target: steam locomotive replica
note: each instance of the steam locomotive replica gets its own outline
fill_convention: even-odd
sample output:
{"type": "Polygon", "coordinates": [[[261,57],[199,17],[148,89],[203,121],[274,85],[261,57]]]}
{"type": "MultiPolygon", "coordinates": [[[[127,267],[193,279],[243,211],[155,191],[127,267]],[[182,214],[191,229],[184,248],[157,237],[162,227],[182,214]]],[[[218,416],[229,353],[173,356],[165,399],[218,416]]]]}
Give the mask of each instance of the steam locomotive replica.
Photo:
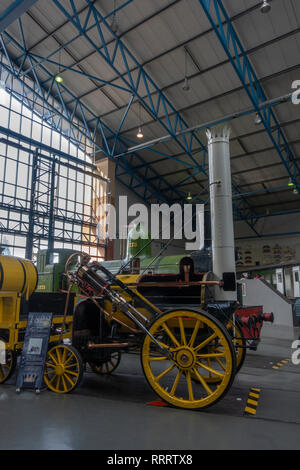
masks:
{"type": "MultiPolygon", "coordinates": [[[[53,266],[51,289],[57,292],[48,292],[46,266],[52,266],[44,262],[49,254],[41,253],[38,263],[40,277],[36,291],[37,273],[31,262],[0,256],[0,334],[0,338],[6,345],[6,364],[0,366],[0,383],[4,383],[14,371],[18,352],[22,351],[27,312],[50,311],[54,313],[44,374],[44,381],[48,388],[58,393],[69,393],[80,384],[85,364],[89,365],[94,372],[101,375],[113,372],[119,364],[123,353],[139,353],[143,371],[149,385],[160,398],[170,405],[187,409],[203,409],[214,404],[227,393],[243,363],[248,342],[243,333],[246,324],[236,312],[238,306],[234,246],[229,145],[229,129],[208,131],[210,179],[211,229],[211,270],[207,270],[207,253],[197,253],[182,257],[175,263],[176,269],[159,272],[150,269],[141,274],[141,261],[136,255],[130,264],[121,262],[118,271],[114,273],[110,262],[104,263],[93,261],[83,253],[71,253],[66,260],[64,274],[53,266]]],[[[116,270],[118,262],[112,262],[116,270]]],[[[263,322],[263,316],[256,321],[263,322]]]]}

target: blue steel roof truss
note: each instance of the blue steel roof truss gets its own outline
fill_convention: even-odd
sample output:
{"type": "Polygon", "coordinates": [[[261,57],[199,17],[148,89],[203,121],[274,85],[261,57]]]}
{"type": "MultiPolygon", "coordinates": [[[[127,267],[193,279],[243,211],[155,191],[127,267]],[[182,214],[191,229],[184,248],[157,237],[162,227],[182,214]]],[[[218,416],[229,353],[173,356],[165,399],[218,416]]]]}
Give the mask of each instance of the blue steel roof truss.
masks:
{"type": "MultiPolygon", "coordinates": [[[[173,134],[189,127],[171,103],[121,40],[111,29],[108,19],[118,10],[129,4],[132,0],[125,1],[117,9],[104,17],[90,0],[85,0],[88,8],[84,16],[78,14],[73,0],[51,0],[54,3],[77,30],[78,34],[66,44],[62,45],[47,57],[40,57],[27,49],[24,37],[21,20],[18,20],[21,42],[19,42],[6,31],[1,37],[2,68],[22,82],[22,97],[30,108],[36,109],[37,103],[43,103],[42,119],[77,144],[85,137],[95,143],[97,133],[102,136],[102,142],[95,145],[96,151],[113,159],[116,154],[117,178],[140,197],[150,202],[170,202],[183,199],[184,193],[173,186],[147,163],[141,155],[135,152],[130,155],[118,155],[125,153],[131,140],[119,135],[135,98],[144,108],[171,136],[188,157],[186,161],[176,160],[184,165],[190,166],[195,173],[186,179],[189,179],[199,173],[206,175],[206,148],[194,131],[179,137],[173,134]],[[46,67],[47,63],[58,64],[50,58],[79,37],[84,37],[122,81],[122,86],[115,85],[129,94],[129,101],[117,131],[113,130],[97,116],[76,96],[62,84],[57,83],[54,76],[46,67]],[[20,55],[12,60],[7,50],[10,42],[20,51],[20,55]],[[114,37],[114,47],[107,48],[104,31],[114,37]],[[202,156],[197,161],[192,153],[196,145],[202,156]],[[136,76],[131,72],[130,66],[133,63],[138,72],[136,76]],[[47,77],[42,82],[39,78],[38,69],[47,77]],[[56,103],[55,108],[49,101],[50,97],[55,97],[56,103]],[[23,81],[28,75],[32,79],[31,85],[23,81]],[[138,159],[140,171],[135,168],[138,159]],[[142,96],[142,89],[146,90],[146,95],[142,96]],[[97,45],[94,39],[97,30],[97,45]],[[153,98],[153,89],[158,96],[153,98]],[[154,179],[155,185],[148,181],[154,179]],[[75,116],[79,121],[74,122],[75,116]],[[93,36],[89,33],[93,30],[93,36]]],[[[254,227],[257,221],[256,215],[246,197],[241,197],[234,202],[235,218],[245,220],[258,235],[254,227]]],[[[75,73],[79,73],[102,84],[112,85],[106,81],[70,67],[75,73]]],[[[267,123],[273,117],[273,110],[267,110],[260,113],[267,123]]],[[[286,165],[290,169],[291,152],[287,150],[286,165]]],[[[172,156],[149,148],[148,150],[172,159],[172,156]]],[[[283,137],[279,134],[277,145],[281,151],[283,137]]],[[[234,185],[234,194],[240,194],[238,188],[234,185]]],[[[210,2],[202,1],[201,3],[210,8],[210,2]]],[[[295,165],[291,175],[295,173],[295,165]]]]}
{"type": "Polygon", "coordinates": [[[258,105],[267,100],[267,98],[258,78],[235,29],[223,5],[222,0],[198,0],[202,7],[223,48],[227,55],[248,96],[255,109],[259,114],[268,135],[284,166],[288,175],[300,193],[300,169],[298,164],[272,107],[265,108],[261,111],[258,105]]]}

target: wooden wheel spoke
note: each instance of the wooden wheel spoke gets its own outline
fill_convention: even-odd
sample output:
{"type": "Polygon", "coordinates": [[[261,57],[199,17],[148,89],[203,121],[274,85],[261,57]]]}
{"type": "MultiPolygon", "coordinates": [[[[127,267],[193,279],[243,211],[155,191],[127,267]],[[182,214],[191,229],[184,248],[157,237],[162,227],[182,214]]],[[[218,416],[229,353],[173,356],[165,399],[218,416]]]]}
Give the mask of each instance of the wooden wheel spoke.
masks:
{"type": "Polygon", "coordinates": [[[69,369],[77,366],[77,363],[73,363],[75,364],[70,364],[66,366],[65,364],[64,366],[65,369],[69,369]]]}
{"type": "Polygon", "coordinates": [[[180,379],[182,374],[182,370],[179,370],[176,377],[171,390],[170,394],[173,396],[174,396],[180,379]]]}
{"type": "Polygon", "coordinates": [[[56,354],[58,362],[59,363],[63,362],[62,361],[60,350],[59,348],[56,348],[56,354]]]}
{"type": "Polygon", "coordinates": [[[56,366],[54,364],[47,362],[44,364],[48,367],[55,369],[56,366]]]}
{"type": "Polygon", "coordinates": [[[187,383],[188,387],[189,399],[190,401],[194,401],[193,387],[192,384],[191,375],[190,371],[187,371],[186,374],[187,383]]]}
{"type": "Polygon", "coordinates": [[[74,360],[74,356],[72,352],[70,350],[70,354],[69,356],[64,362],[64,366],[66,366],[73,358],[74,360]]]}
{"type": "Polygon", "coordinates": [[[58,378],[56,385],[57,390],[60,390],[61,378],[61,376],[57,376],[58,378]]]}
{"type": "Polygon", "coordinates": [[[49,384],[51,384],[55,381],[53,380],[58,377],[55,373],[52,378],[49,380],[49,384]]]}
{"type": "Polygon", "coordinates": [[[203,387],[206,391],[208,395],[211,395],[213,392],[206,382],[204,378],[200,375],[197,369],[198,368],[194,368],[193,371],[196,377],[202,385],[203,387]]]}
{"type": "Polygon", "coordinates": [[[161,361],[169,359],[165,356],[151,356],[153,357],[149,357],[149,360],[150,362],[155,361],[161,361]]]}
{"type": "Polygon", "coordinates": [[[178,322],[179,320],[179,324],[181,336],[181,341],[183,345],[186,345],[186,338],[184,328],[183,321],[181,317],[179,317],[178,322]]]}
{"type": "Polygon", "coordinates": [[[197,354],[197,358],[210,358],[225,357],[225,353],[211,353],[207,354],[197,354]]]}
{"type": "Polygon", "coordinates": [[[57,360],[50,351],[49,354],[49,355],[52,360],[56,366],[58,364],[57,360]]]}
{"type": "Polygon", "coordinates": [[[70,370],[67,370],[65,373],[78,377],[78,372],[74,372],[70,370]]]}
{"type": "Polygon", "coordinates": [[[62,363],[64,364],[66,360],[67,356],[67,350],[65,347],[63,352],[62,359],[62,363]]]}
{"type": "Polygon", "coordinates": [[[164,324],[162,325],[164,329],[172,341],[175,345],[176,347],[180,347],[180,344],[173,334],[169,328],[166,323],[162,323],[164,324]]]}
{"type": "Polygon", "coordinates": [[[66,377],[62,376],[62,381],[64,392],[67,392],[68,390],[67,384],[66,383],[65,378],[66,377]]]}
{"type": "Polygon", "coordinates": [[[200,326],[200,320],[197,320],[194,328],[193,333],[192,335],[189,343],[189,347],[193,347],[194,343],[195,340],[200,326]]]}
{"type": "Polygon", "coordinates": [[[173,370],[176,366],[175,364],[172,364],[169,368],[164,371],[156,377],[155,376],[155,381],[157,382],[166,375],[173,370]]]}
{"type": "Polygon", "coordinates": [[[65,372],[64,376],[73,388],[74,384],[74,383],[68,375],[68,374],[69,373],[65,372]]]}
{"type": "Polygon", "coordinates": [[[217,357],[215,358],[216,360],[225,372],[226,368],[222,361],[217,357]]]}
{"type": "Polygon", "coordinates": [[[214,375],[216,375],[220,377],[224,377],[224,374],[223,374],[208,366],[207,366],[204,364],[200,362],[196,362],[197,365],[210,372],[214,375]]]}
{"type": "Polygon", "coordinates": [[[195,353],[196,352],[202,349],[206,346],[212,341],[216,338],[217,334],[215,333],[214,333],[199,345],[195,348],[194,349],[195,353]]]}

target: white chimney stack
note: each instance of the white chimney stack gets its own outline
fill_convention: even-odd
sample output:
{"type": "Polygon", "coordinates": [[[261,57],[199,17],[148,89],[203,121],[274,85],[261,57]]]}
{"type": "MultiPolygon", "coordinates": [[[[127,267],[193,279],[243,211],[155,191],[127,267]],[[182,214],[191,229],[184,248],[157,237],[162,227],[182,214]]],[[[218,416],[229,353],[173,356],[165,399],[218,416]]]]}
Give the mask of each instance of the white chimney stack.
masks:
{"type": "Polygon", "coordinates": [[[232,194],[229,141],[230,137],[230,128],[226,126],[207,130],[209,165],[210,195],[211,217],[212,249],[213,271],[216,278],[224,281],[224,288],[217,286],[215,288],[215,300],[223,302],[232,301],[236,301],[237,297],[235,277],[235,256],[232,201],[232,194]]]}

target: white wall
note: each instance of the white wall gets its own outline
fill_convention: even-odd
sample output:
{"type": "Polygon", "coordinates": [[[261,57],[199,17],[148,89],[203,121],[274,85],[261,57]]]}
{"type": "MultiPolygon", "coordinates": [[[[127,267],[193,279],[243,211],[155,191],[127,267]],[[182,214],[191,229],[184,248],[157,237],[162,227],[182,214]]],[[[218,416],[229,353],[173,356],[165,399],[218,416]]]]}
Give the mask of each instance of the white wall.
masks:
{"type": "Polygon", "coordinates": [[[244,250],[250,247],[253,253],[253,265],[257,260],[261,264],[270,264],[276,262],[274,259],[271,263],[263,263],[263,258],[267,258],[263,253],[263,247],[268,244],[273,252],[274,245],[280,246],[282,251],[282,262],[287,261],[284,256],[288,247],[293,251],[292,260],[300,260],[300,234],[288,235],[286,233],[291,233],[300,232],[300,213],[298,214],[294,214],[270,217],[266,217],[265,219],[259,219],[255,227],[258,233],[265,236],[258,238],[248,225],[244,222],[235,222],[235,243],[236,247],[240,247],[244,250]],[[275,234],[279,234],[279,236],[274,236],[275,234]]]}
{"type": "Polygon", "coordinates": [[[262,329],[262,336],[294,340],[295,334],[299,334],[298,329],[293,327],[297,324],[293,313],[293,303],[289,301],[272,288],[266,283],[258,279],[248,279],[240,281],[244,284],[243,295],[243,305],[246,306],[262,305],[264,313],[274,313],[274,322],[273,324],[265,322],[262,329]]]}

